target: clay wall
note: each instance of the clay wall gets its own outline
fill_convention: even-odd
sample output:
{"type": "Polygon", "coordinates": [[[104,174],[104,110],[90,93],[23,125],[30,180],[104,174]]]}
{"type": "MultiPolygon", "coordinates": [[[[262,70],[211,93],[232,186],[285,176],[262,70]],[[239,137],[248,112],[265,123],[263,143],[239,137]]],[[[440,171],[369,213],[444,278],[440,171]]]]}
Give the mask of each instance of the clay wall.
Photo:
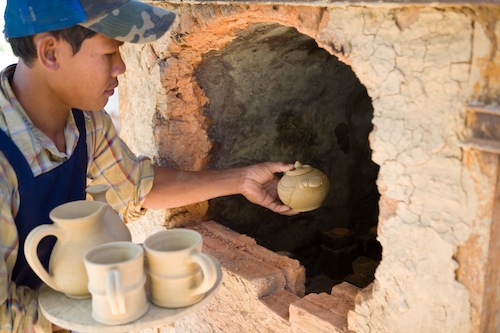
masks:
{"type": "MultiPolygon", "coordinates": [[[[354,292],[340,288],[338,295],[349,295],[344,310],[338,315],[331,312],[340,307],[334,293],[301,295],[300,279],[288,280],[283,270],[286,265],[266,256],[253,260],[268,265],[273,287],[260,295],[248,281],[263,280],[236,266],[254,265],[248,257],[255,253],[245,248],[244,258],[213,248],[220,245],[206,244],[206,248],[223,263],[225,281],[219,298],[202,312],[158,330],[166,332],[331,332],[335,329],[340,332],[495,332],[500,326],[495,319],[498,311],[498,273],[492,269],[497,249],[493,245],[500,241],[493,222],[495,218],[498,152],[481,144],[469,144],[472,134],[466,119],[472,106],[489,109],[493,114],[499,113],[500,89],[500,22],[500,6],[464,4],[443,5],[431,4],[410,5],[393,3],[365,4],[318,2],[305,4],[283,3],[253,3],[179,2],[155,1],[156,5],[172,9],[179,14],[171,33],[152,45],[123,47],[127,72],[120,81],[121,134],[136,153],[151,156],[159,163],[194,170],[204,168],[208,164],[211,145],[207,132],[211,124],[203,112],[207,97],[194,78],[194,74],[204,55],[212,50],[221,50],[246,29],[255,24],[278,24],[291,27],[315,40],[319,46],[350,67],[367,90],[373,105],[373,130],[369,137],[373,161],[380,167],[376,183],[380,193],[378,225],[378,239],[383,249],[382,259],[370,286],[354,292]]],[[[137,241],[155,230],[204,220],[208,204],[201,203],[190,207],[152,212],[130,226],[137,241]]],[[[256,245],[250,244],[253,249],[266,250],[256,245]]],[[[217,234],[217,227],[209,232],[217,234]]]]}

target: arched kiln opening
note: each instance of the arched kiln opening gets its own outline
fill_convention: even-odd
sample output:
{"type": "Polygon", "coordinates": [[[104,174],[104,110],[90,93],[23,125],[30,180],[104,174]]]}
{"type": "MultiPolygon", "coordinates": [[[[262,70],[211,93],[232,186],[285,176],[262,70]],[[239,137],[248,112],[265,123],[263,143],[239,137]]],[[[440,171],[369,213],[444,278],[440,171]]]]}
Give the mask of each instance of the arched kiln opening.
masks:
{"type": "Polygon", "coordinates": [[[362,287],[373,281],[373,273],[380,259],[380,246],[375,238],[378,215],[378,193],[376,182],[378,166],[372,162],[368,136],[372,129],[373,106],[366,90],[349,67],[317,45],[313,39],[300,33],[295,29],[277,24],[254,24],[223,49],[206,53],[195,72],[197,82],[210,101],[205,107],[205,115],[211,123],[208,132],[213,148],[210,154],[210,166],[217,168],[231,167],[270,160],[280,160],[292,163],[298,160],[321,170],[327,174],[331,183],[330,191],[322,207],[314,211],[291,217],[281,216],[247,202],[244,198],[236,196],[212,200],[209,205],[209,217],[237,231],[254,237],[259,244],[275,251],[280,251],[297,259],[305,266],[308,279],[306,287],[307,292],[329,291],[332,285],[345,280],[362,287]]]}

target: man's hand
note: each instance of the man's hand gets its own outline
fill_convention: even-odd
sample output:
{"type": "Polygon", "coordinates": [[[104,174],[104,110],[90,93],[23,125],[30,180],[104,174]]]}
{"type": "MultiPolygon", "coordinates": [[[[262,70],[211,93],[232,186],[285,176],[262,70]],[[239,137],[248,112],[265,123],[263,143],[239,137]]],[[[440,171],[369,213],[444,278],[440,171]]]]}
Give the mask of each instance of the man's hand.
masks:
{"type": "Polygon", "coordinates": [[[267,208],[274,212],[284,215],[295,215],[299,213],[282,203],[279,199],[277,192],[277,185],[279,180],[275,173],[285,172],[294,168],[293,164],[288,164],[281,162],[266,162],[260,164],[252,165],[245,168],[245,171],[240,184],[240,193],[244,195],[249,201],[267,208]]]}

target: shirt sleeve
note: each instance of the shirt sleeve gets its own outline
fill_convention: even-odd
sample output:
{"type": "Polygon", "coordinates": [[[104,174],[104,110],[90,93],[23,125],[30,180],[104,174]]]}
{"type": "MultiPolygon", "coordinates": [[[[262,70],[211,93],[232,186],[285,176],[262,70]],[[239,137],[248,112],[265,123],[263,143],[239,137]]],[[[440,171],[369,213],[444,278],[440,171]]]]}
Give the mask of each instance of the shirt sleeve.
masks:
{"type": "Polygon", "coordinates": [[[132,221],[143,215],[147,210],[141,206],[153,185],[154,170],[150,158],[142,156],[136,156],[118,135],[110,116],[104,111],[99,112],[85,112],[88,150],[89,154],[88,175],[91,184],[106,184],[111,187],[106,194],[106,198],[109,204],[122,215],[124,222],[132,221]]]}
{"type": "Polygon", "coordinates": [[[52,332],[52,325],[43,315],[39,309],[38,304],[38,292],[32,290],[23,286],[18,287],[10,278],[16,261],[18,250],[18,236],[16,227],[13,216],[13,209],[18,206],[13,203],[13,200],[17,200],[17,192],[13,191],[17,184],[17,179],[14,172],[6,160],[3,154],[0,152],[0,263],[0,332],[52,332]]]}

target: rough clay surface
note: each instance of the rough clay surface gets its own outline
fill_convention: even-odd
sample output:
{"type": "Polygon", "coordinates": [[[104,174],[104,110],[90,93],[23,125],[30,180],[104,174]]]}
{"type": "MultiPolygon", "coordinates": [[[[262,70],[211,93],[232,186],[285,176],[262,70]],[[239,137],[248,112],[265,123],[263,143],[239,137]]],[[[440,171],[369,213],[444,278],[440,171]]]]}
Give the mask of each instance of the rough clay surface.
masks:
{"type": "MultiPolygon", "coordinates": [[[[383,248],[383,258],[376,272],[374,285],[359,293],[354,310],[348,314],[349,330],[359,332],[479,332],[490,227],[497,159],[486,154],[461,149],[465,108],[476,99],[490,103],[499,97],[500,52],[496,49],[500,42],[499,8],[493,7],[484,9],[472,7],[350,6],[346,4],[323,8],[270,5],[186,5],[173,6],[180,16],[171,34],[152,46],[124,48],[129,71],[119,91],[127,101],[122,111],[124,137],[138,153],[157,156],[158,160],[189,169],[198,169],[204,166],[210,145],[206,139],[206,125],[200,111],[205,102],[203,93],[190,76],[202,54],[212,48],[219,49],[234,37],[235,32],[254,22],[275,22],[296,27],[298,31],[314,38],[320,45],[350,66],[367,89],[374,106],[374,130],[371,135],[373,159],[380,167],[377,184],[381,194],[378,238],[383,248]],[[184,130],[188,141],[178,139],[184,130]]],[[[218,328],[211,327],[212,332],[225,332],[225,320],[238,318],[240,332],[286,332],[273,329],[274,313],[267,314],[241,298],[241,312],[236,313],[223,308],[208,308],[204,314],[181,323],[182,331],[195,331],[202,320],[220,321],[218,328]]],[[[232,273],[228,288],[245,289],[245,283],[237,283],[238,274],[232,273]]]]}
{"type": "MultiPolygon", "coordinates": [[[[475,304],[466,286],[457,280],[456,272],[461,270],[456,260],[456,249],[473,235],[479,242],[475,246],[486,245],[491,215],[484,216],[484,207],[491,213],[493,175],[480,171],[477,164],[482,164],[481,157],[460,149],[460,139],[463,129],[463,110],[474,93],[471,88],[476,78],[471,74],[477,51],[484,47],[481,28],[469,11],[422,9],[380,12],[378,16],[366,9],[354,9],[347,12],[340,10],[331,11],[329,28],[346,43],[346,56],[360,79],[366,86],[372,98],[375,111],[374,121],[375,129],[372,135],[373,159],[380,167],[378,186],[382,194],[379,224],[379,238],[384,250],[383,259],[377,270],[374,288],[356,306],[355,313],[351,313],[352,328],[359,332],[451,332],[469,332],[476,329],[477,311],[481,304],[475,304]],[[359,26],[363,34],[355,34],[353,26],[359,26]],[[471,157],[467,165],[465,157],[471,157]]],[[[485,264],[485,248],[475,253],[478,268],[485,264]]],[[[482,285],[481,274],[474,283],[482,285]]]]}

